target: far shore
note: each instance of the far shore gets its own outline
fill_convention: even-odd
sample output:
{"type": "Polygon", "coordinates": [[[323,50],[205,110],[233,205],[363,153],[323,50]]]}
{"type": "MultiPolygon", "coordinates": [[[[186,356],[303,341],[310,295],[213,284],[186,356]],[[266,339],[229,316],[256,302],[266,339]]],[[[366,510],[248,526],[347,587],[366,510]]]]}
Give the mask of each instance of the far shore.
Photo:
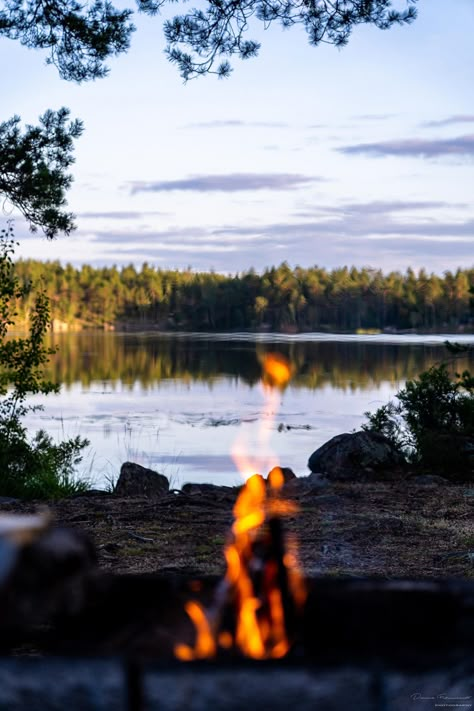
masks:
{"type": "MultiPolygon", "coordinates": [[[[56,333],[98,332],[131,333],[137,334],[146,333],[152,333],[166,336],[179,335],[219,337],[240,335],[257,336],[282,336],[287,337],[320,336],[326,338],[332,336],[372,337],[381,336],[433,336],[441,338],[474,337],[474,329],[461,326],[454,330],[448,327],[444,330],[435,329],[399,329],[392,327],[345,330],[326,328],[320,328],[316,331],[292,329],[274,330],[267,328],[228,330],[230,331],[208,330],[198,331],[184,328],[168,327],[161,323],[134,321],[127,321],[114,323],[92,324],[79,321],[74,321],[70,323],[53,319],[50,326],[50,332],[56,333]]],[[[28,328],[26,323],[9,331],[12,335],[26,333],[28,328]]]]}

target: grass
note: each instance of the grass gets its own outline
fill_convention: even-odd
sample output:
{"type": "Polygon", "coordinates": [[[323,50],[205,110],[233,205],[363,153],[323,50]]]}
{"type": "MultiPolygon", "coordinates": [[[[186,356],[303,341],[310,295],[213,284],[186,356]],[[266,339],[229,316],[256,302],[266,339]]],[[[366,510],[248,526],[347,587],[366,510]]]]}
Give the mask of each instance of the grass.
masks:
{"type": "Polygon", "coordinates": [[[153,435],[146,433],[144,427],[136,428],[128,420],[124,423],[122,433],[116,432],[117,454],[114,461],[108,460],[101,472],[101,477],[106,483],[104,488],[109,493],[113,493],[117,483],[121,467],[124,462],[133,462],[151,470],[156,471],[168,478],[170,489],[178,488],[179,476],[179,455],[176,455],[174,462],[157,466],[152,456],[146,453],[148,447],[156,448],[160,434],[160,429],[156,429],[153,435]]]}
{"type": "Polygon", "coordinates": [[[77,479],[76,468],[82,458],[81,452],[88,445],[88,441],[78,437],[57,443],[42,429],[29,439],[25,430],[19,426],[9,429],[5,428],[0,431],[0,495],[23,499],[57,499],[86,491],[89,487],[88,482],[77,479]]]}

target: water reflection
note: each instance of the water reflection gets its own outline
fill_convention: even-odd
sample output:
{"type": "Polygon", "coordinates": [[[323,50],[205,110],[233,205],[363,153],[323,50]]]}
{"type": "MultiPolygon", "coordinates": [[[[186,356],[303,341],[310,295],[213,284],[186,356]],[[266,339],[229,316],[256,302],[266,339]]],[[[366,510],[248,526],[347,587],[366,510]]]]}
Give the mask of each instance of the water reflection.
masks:
{"type": "MultiPolygon", "coordinates": [[[[295,375],[277,403],[277,413],[270,439],[270,447],[283,466],[290,466],[298,475],[307,473],[307,461],[311,452],[334,435],[360,427],[366,410],[374,410],[393,396],[406,379],[413,377],[447,355],[442,343],[382,343],[376,338],[369,342],[348,337],[332,341],[312,335],[286,338],[265,335],[205,336],[85,332],[74,334],[55,334],[53,339],[60,349],[51,364],[49,376],[64,385],[58,395],[36,396],[34,402],[45,405],[45,410],[29,413],[25,423],[32,432],[44,427],[58,441],[78,434],[89,439],[91,446],[80,473],[101,487],[116,479],[122,462],[131,460],[164,473],[178,486],[187,481],[207,481],[226,484],[239,483],[240,478],[230,454],[237,437],[245,435],[249,452],[257,457],[259,450],[259,434],[264,408],[261,380],[261,361],[268,351],[280,351],[289,360],[295,375]]],[[[468,365],[465,359],[455,365],[460,369],[468,365]]]]}
{"type": "MultiPolygon", "coordinates": [[[[383,383],[396,384],[414,376],[447,356],[443,344],[420,344],[367,342],[354,340],[326,341],[280,340],[276,346],[272,341],[213,338],[195,338],[191,335],[176,338],[152,334],[120,334],[97,332],[84,332],[73,334],[54,334],[54,343],[60,348],[50,365],[48,376],[67,387],[79,382],[83,387],[104,383],[104,390],[116,387],[130,390],[138,385],[142,390],[152,390],[162,381],[173,381],[183,383],[213,383],[223,378],[236,381],[252,386],[261,380],[261,361],[265,353],[278,349],[290,362],[294,373],[292,387],[314,390],[327,386],[348,391],[376,387],[383,383]]],[[[461,369],[469,366],[467,357],[456,363],[456,368],[461,369]]]]}

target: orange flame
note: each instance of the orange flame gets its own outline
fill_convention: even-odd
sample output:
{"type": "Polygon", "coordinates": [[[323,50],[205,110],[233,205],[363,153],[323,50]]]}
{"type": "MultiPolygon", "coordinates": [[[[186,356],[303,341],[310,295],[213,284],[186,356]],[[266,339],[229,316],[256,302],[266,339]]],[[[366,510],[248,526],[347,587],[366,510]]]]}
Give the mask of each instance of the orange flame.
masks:
{"type": "Polygon", "coordinates": [[[196,630],[196,643],[194,648],[181,644],[175,646],[175,654],[177,658],[183,661],[189,661],[193,659],[203,659],[211,657],[215,655],[216,647],[214,637],[211,631],[210,626],[203,608],[199,603],[192,601],[188,601],[185,606],[186,612],[194,623],[196,630]]]}
{"type": "MultiPolygon", "coordinates": [[[[293,541],[274,540],[275,528],[271,523],[297,512],[297,505],[280,497],[284,482],[283,472],[271,458],[270,471],[267,484],[260,474],[254,474],[248,478],[234,506],[234,521],[231,540],[224,551],[227,567],[224,583],[226,594],[226,604],[230,604],[234,613],[235,629],[218,629],[220,615],[206,613],[203,607],[195,602],[187,602],[186,610],[196,629],[195,646],[175,645],[176,656],[183,661],[214,656],[219,646],[224,649],[236,647],[246,656],[256,659],[280,658],[289,652],[291,642],[288,638],[284,596],[288,606],[301,607],[306,599],[305,586],[297,565],[296,547],[293,541]],[[283,576],[285,590],[280,588],[283,576]]],[[[285,358],[278,354],[267,354],[263,360],[263,381],[267,402],[264,418],[267,424],[273,419],[276,401],[275,387],[284,388],[291,377],[291,369],[285,358]]],[[[236,463],[243,474],[248,475],[255,470],[252,461],[239,446],[233,452],[236,463]]]]}
{"type": "Polygon", "coordinates": [[[277,459],[269,446],[269,440],[274,422],[275,414],[279,407],[279,402],[281,395],[280,391],[284,389],[290,380],[292,372],[291,365],[285,357],[278,353],[268,353],[261,357],[263,394],[266,401],[262,415],[262,422],[259,434],[258,457],[252,458],[248,453],[248,445],[243,435],[243,430],[232,447],[232,456],[240,473],[247,478],[262,468],[268,471],[279,465],[277,459]]]}
{"type": "Polygon", "coordinates": [[[278,353],[267,353],[263,358],[262,363],[264,384],[273,387],[284,388],[288,383],[292,374],[290,362],[285,357],[278,353]]]}
{"type": "MultiPolygon", "coordinates": [[[[235,539],[227,546],[225,553],[227,565],[226,582],[234,591],[234,603],[236,607],[236,620],[235,643],[245,655],[256,659],[279,658],[288,652],[290,644],[286,634],[282,593],[278,586],[278,569],[276,560],[255,561],[254,545],[269,536],[263,525],[270,518],[294,514],[297,510],[296,504],[278,498],[278,491],[283,484],[283,476],[280,469],[280,478],[276,473],[269,483],[269,492],[261,475],[254,475],[247,481],[234,507],[235,521],[232,530],[235,539]],[[264,567],[262,589],[257,593],[251,577],[252,565],[264,567]]],[[[283,565],[290,564],[296,570],[296,560],[294,555],[289,559],[287,553],[283,558],[283,565]]]]}

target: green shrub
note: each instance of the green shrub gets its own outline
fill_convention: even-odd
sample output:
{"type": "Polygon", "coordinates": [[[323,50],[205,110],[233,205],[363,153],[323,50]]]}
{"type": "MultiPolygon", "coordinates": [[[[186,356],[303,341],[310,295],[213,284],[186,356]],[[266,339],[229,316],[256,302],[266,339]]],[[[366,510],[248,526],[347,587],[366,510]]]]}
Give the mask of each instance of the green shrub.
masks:
{"type": "Polygon", "coordinates": [[[90,443],[79,437],[55,444],[49,435],[41,429],[31,439],[21,420],[30,411],[42,407],[26,405],[26,397],[31,394],[57,392],[58,386],[43,377],[43,367],[54,350],[44,347],[44,336],[49,326],[50,317],[49,302],[44,293],[38,292],[31,316],[28,336],[20,338],[7,338],[7,330],[15,324],[15,303],[31,289],[31,285],[21,285],[16,275],[12,257],[14,250],[13,231],[10,223],[7,228],[0,230],[0,495],[27,498],[56,498],[87,489],[86,483],[75,480],[74,471],[82,456],[82,450],[90,443]]]}
{"type": "Polygon", "coordinates": [[[81,452],[88,443],[78,437],[55,444],[45,431],[39,430],[30,441],[24,428],[16,421],[5,426],[0,422],[0,490],[2,495],[23,498],[57,498],[88,489],[86,483],[76,480],[74,472],[82,457],[81,452]]]}
{"type": "Polygon", "coordinates": [[[418,378],[407,382],[404,388],[397,393],[396,400],[384,405],[374,413],[365,413],[369,423],[362,425],[363,429],[381,432],[391,440],[405,455],[411,463],[421,468],[439,472],[452,479],[470,478],[474,476],[474,380],[468,371],[450,376],[446,363],[421,373],[418,378]]]}

